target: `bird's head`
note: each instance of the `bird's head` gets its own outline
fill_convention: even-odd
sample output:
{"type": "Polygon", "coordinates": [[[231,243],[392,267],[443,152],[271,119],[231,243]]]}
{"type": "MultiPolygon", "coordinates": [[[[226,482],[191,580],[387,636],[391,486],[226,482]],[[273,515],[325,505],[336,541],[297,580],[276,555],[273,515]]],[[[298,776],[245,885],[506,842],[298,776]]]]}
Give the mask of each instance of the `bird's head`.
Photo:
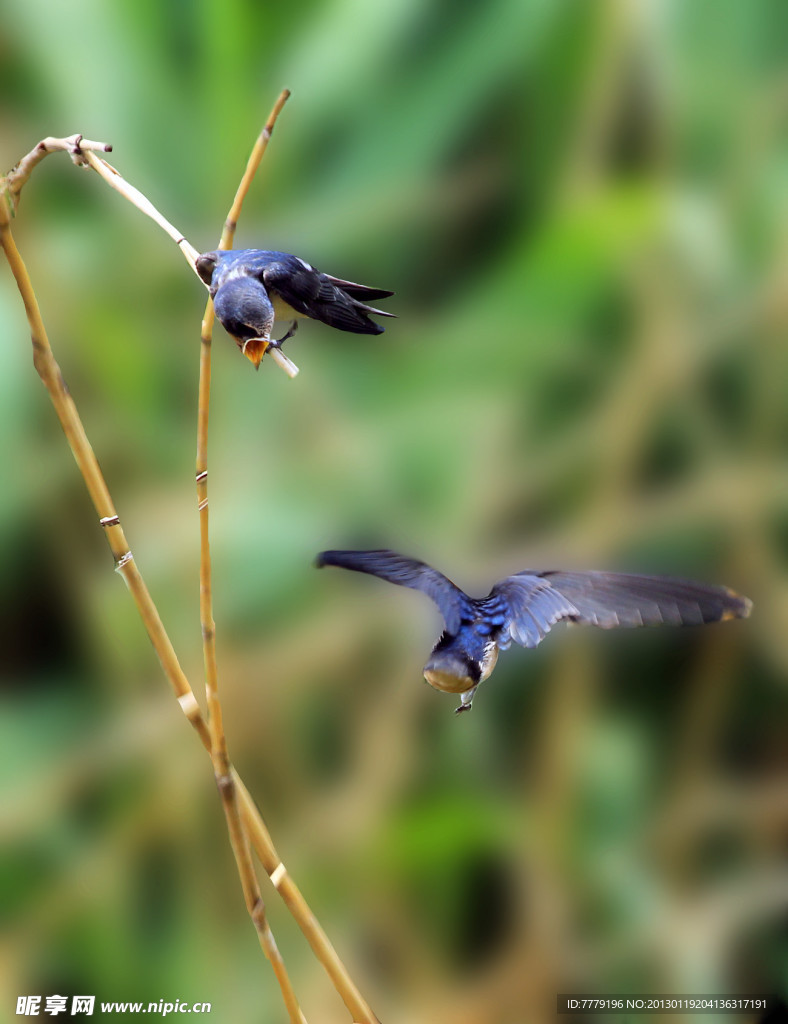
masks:
{"type": "Polygon", "coordinates": [[[212,284],[213,275],[216,268],[222,255],[220,251],[213,251],[200,254],[195,261],[195,270],[204,283],[210,288],[212,284]]]}
{"type": "Polygon", "coordinates": [[[264,286],[254,278],[244,275],[232,278],[218,288],[213,299],[216,315],[227,332],[233,336],[244,355],[258,368],[268,346],[275,316],[274,310],[264,286]]]}

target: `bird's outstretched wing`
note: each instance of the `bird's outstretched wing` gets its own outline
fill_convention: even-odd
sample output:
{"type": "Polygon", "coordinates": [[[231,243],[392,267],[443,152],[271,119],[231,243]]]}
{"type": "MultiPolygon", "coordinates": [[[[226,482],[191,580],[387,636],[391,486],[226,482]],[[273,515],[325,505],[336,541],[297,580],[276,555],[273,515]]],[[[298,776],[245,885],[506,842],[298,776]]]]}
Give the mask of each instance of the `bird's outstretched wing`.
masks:
{"type": "Polygon", "coordinates": [[[472,618],[474,614],[472,600],[445,576],[425,563],[384,549],[365,551],[324,551],[317,556],[315,564],[318,568],[329,565],[371,574],[398,585],[422,591],[435,602],[444,618],[447,632],[452,635],[458,633],[463,618],[472,618]]]}
{"type": "Polygon", "coordinates": [[[496,582],[487,600],[496,599],[503,602],[509,613],[508,632],[516,642],[526,647],[535,647],[558,621],[573,621],[605,628],[669,625],[696,625],[748,616],[752,602],[727,588],[678,578],[597,572],[571,572],[527,570],[496,582]]]}

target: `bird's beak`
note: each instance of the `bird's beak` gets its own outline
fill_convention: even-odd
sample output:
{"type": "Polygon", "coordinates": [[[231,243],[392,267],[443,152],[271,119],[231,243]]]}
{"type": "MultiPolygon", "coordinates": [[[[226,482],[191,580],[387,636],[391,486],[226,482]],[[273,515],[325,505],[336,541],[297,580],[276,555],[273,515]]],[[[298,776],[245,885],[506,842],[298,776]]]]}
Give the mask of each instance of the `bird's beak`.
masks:
{"type": "Polygon", "coordinates": [[[259,369],[260,364],[266,351],[269,346],[269,342],[265,339],[259,337],[248,339],[242,343],[241,350],[246,357],[250,360],[256,369],[259,369]]]}

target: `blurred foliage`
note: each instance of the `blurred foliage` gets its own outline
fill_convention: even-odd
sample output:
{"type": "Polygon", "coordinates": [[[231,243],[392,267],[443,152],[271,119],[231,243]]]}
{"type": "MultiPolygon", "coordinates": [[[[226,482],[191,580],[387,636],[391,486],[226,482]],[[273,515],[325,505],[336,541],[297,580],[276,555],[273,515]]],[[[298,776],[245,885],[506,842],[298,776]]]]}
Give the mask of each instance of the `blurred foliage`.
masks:
{"type": "MultiPolygon", "coordinates": [[[[396,289],[385,336],[367,339],[306,323],[289,350],[303,372],[293,383],[266,361],[258,375],[217,328],[210,443],[215,605],[230,751],[265,813],[282,856],[383,1021],[514,1024],[552,1019],[556,990],[786,991],[785,686],[788,664],[788,358],[786,346],[786,5],[722,0],[566,4],[535,0],[471,3],[316,0],[299,5],[8,0],[0,41],[4,166],[10,166],[42,136],[78,132],[114,143],[113,161],[201,250],[213,247],[252,141],[282,85],[293,89],[243,217],[236,244],[288,249],[336,275],[396,289]],[[309,568],[322,547],[390,546],[433,562],[474,593],[517,568],[553,565],[664,571],[729,583],[755,600],[752,620],[699,631],[553,634],[537,652],[510,651],[465,717],[419,679],[439,622],[419,597],[362,577],[309,568]]],[[[55,419],[30,364],[27,324],[9,273],[0,272],[0,420],[5,458],[0,502],[3,693],[3,1007],[21,994],[96,993],[100,1000],[207,999],[220,1022],[285,1019],[244,909],[207,760],[182,721],[119,579],[55,419]]],[[[111,487],[134,552],[195,688],[201,677],[193,471],[200,317],[205,295],[169,239],[95,178],[51,156],[26,187],[15,229],[58,357],[111,487]]],[[[310,1022],[348,1018],[274,892],[265,885],[272,925],[310,1022]]]]}

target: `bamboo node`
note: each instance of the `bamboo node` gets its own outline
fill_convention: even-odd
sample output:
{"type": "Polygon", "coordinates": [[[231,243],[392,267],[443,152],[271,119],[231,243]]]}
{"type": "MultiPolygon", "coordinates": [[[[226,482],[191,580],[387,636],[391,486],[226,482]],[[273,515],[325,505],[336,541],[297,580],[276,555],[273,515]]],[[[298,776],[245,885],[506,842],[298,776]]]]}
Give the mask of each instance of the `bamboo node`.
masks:
{"type": "Polygon", "coordinates": [[[274,887],[278,889],[287,872],[283,862],[280,861],[276,868],[272,871],[269,877],[274,887]]]}
{"type": "Polygon", "coordinates": [[[193,692],[190,691],[177,697],[178,702],[187,718],[192,719],[196,714],[200,714],[200,707],[193,692]]]}
{"type": "Polygon", "coordinates": [[[132,552],[128,549],[123,555],[116,559],[115,571],[121,571],[125,565],[127,565],[133,558],[132,552]]]}
{"type": "Polygon", "coordinates": [[[120,524],[120,520],[118,515],[114,513],[114,515],[101,518],[99,522],[102,527],[105,528],[118,525],[120,524]]]}

